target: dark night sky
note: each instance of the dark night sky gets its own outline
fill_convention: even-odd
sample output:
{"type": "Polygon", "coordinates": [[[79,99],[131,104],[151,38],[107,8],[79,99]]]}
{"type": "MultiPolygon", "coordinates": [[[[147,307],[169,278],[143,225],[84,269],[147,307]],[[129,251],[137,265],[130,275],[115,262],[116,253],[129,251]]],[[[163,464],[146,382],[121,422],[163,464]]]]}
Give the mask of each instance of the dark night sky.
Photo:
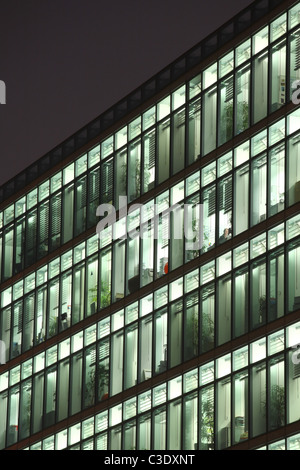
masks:
{"type": "Polygon", "coordinates": [[[85,125],[184,53],[252,2],[252,0],[112,0],[108,2],[101,0],[0,0],[0,79],[6,83],[7,105],[0,105],[0,186],[85,125]]]}

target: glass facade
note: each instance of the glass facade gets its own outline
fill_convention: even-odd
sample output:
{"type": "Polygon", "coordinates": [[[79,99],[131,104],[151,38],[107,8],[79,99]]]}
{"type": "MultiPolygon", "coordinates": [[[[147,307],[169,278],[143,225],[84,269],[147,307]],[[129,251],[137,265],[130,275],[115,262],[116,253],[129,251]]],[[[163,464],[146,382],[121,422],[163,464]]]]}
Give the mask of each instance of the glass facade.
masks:
{"type": "MultiPolygon", "coordinates": [[[[166,357],[169,343],[169,368],[201,353],[227,342],[259,327],[282,317],[298,309],[298,298],[300,294],[300,287],[297,274],[300,268],[300,216],[297,215],[255,237],[194,270],[151,293],[125,308],[125,324],[149,314],[154,330],[146,320],[144,334],[151,332],[150,339],[157,329],[164,332],[161,337],[161,352],[158,363],[166,357]],[[179,339],[174,345],[167,341],[167,337],[179,339]],[[190,343],[190,334],[195,336],[193,348],[190,343]]],[[[109,290],[110,282],[104,283],[107,275],[112,272],[110,253],[105,247],[104,251],[97,249],[97,237],[94,236],[37,271],[2,292],[0,313],[1,337],[5,344],[7,361],[78,324],[82,320],[95,314],[98,310],[98,300],[103,310],[110,304],[109,290]],[[102,270],[98,273],[100,267],[107,267],[107,271],[102,270]]],[[[138,350],[137,337],[129,329],[128,336],[138,350]]],[[[140,351],[138,357],[142,358],[146,355],[140,351]]],[[[124,308],[120,309],[121,314],[124,318],[124,308]]]]}
{"type": "MultiPolygon", "coordinates": [[[[300,378],[299,369],[291,361],[300,326],[298,322],[224,355],[151,388],[145,387],[144,391],[33,445],[30,449],[41,448],[63,449],[68,448],[106,450],[220,450],[263,434],[299,420],[300,400],[298,392],[300,378]]],[[[29,436],[31,422],[36,432],[44,425],[53,424],[56,414],[62,418],[68,416],[68,408],[75,413],[82,407],[89,407],[95,403],[95,398],[101,400],[107,399],[108,382],[105,365],[109,351],[109,320],[103,320],[69,338],[0,376],[2,413],[4,408],[8,407],[7,436],[10,445],[15,442],[18,433],[24,438],[29,436]],[[32,395],[40,398],[30,405],[32,395]],[[40,410],[46,410],[43,417],[40,410]],[[22,413],[18,415],[19,406],[22,413]]],[[[287,439],[291,448],[299,448],[299,435],[287,439]]],[[[0,437],[2,443],[5,439],[4,429],[0,437]]]]}
{"type": "MultiPolygon", "coordinates": [[[[216,160],[193,173],[146,203],[143,208],[137,207],[102,232],[101,236],[95,234],[29,275],[2,291],[1,298],[0,321],[2,328],[1,339],[6,343],[6,361],[13,358],[99,311],[163,277],[168,273],[196,259],[201,263],[201,255],[205,254],[244,233],[247,229],[262,225],[265,220],[296,204],[295,197],[298,176],[294,168],[300,167],[299,133],[298,126],[300,114],[297,110],[255,135],[216,160]],[[179,224],[180,233],[184,232],[184,207],[195,207],[202,203],[203,211],[203,238],[201,250],[191,249],[187,243],[188,234],[176,239],[179,224]],[[176,205],[178,209],[175,224],[172,219],[172,208],[176,205]],[[168,217],[162,216],[169,209],[168,217]],[[160,235],[155,238],[155,229],[160,235]],[[144,236],[135,236],[137,232],[144,236]]],[[[291,264],[298,269],[299,261],[298,251],[293,244],[289,255],[279,252],[273,255],[273,259],[262,258],[252,263],[249,269],[226,283],[226,276],[216,287],[218,298],[226,297],[228,312],[235,303],[240,308],[241,299],[231,295],[232,287],[241,296],[240,287],[244,286],[243,319],[239,313],[239,325],[235,327],[233,337],[248,331],[247,318],[251,318],[250,330],[267,321],[265,315],[259,320],[254,312],[259,310],[258,301],[271,295],[275,298],[281,292],[280,302],[269,316],[269,321],[284,315],[285,283],[291,264]],[[246,299],[250,291],[252,299],[246,299]]],[[[280,225],[273,228],[272,248],[285,242],[285,228],[280,225]]],[[[266,252],[265,246],[267,234],[258,236],[251,258],[266,252]]],[[[290,297],[286,311],[291,312],[299,289],[295,282],[291,281],[289,289],[290,297]]],[[[217,340],[217,344],[228,341],[230,337],[231,321],[225,329],[221,327],[223,339],[217,340]]],[[[231,261],[226,270],[232,271],[231,261]]],[[[294,230],[297,235],[298,229],[297,223],[294,230]]],[[[12,264],[12,257],[6,262],[12,264]]]]}
{"type": "MultiPolygon", "coordinates": [[[[184,81],[86,150],[8,204],[0,205],[0,338],[5,360],[0,370],[0,449],[12,446],[34,449],[157,450],[219,450],[249,442],[249,448],[259,448],[254,439],[290,426],[299,420],[299,369],[294,349],[300,342],[298,315],[300,306],[300,110],[291,103],[293,83],[300,78],[300,2],[295,2],[250,36],[241,38],[223,55],[184,81]],[[118,211],[116,220],[101,231],[97,208],[100,204],[113,205],[118,211]],[[59,423],[64,430],[45,437],[48,427],[59,423]],[[36,443],[27,446],[26,439],[39,432],[36,443]],[[80,416],[74,425],[64,425],[66,419],[80,416]],[[128,204],[125,216],[120,196],[125,197],[128,204]],[[196,218],[200,206],[202,219],[196,218]],[[189,215],[187,232],[186,209],[189,215]]],[[[299,448],[299,430],[267,442],[267,450],[299,448]]]]}
{"type": "MultiPolygon", "coordinates": [[[[95,225],[97,221],[96,209],[100,203],[112,203],[118,209],[119,196],[126,196],[130,203],[229,141],[291,101],[293,83],[300,78],[300,69],[297,61],[299,45],[297,40],[300,31],[297,27],[298,9],[297,5],[250,38],[153,106],[37,187],[4,209],[0,215],[1,280],[5,281],[95,225]]],[[[269,136],[261,134],[254,148],[240,147],[235,158],[235,166],[247,161],[247,151],[256,156],[250,167],[240,168],[243,173],[250,172],[253,184],[250,202],[254,208],[250,216],[250,225],[254,225],[265,218],[299,201],[299,166],[285,165],[285,159],[292,161],[299,152],[296,134],[286,145],[279,143],[286,132],[286,124],[283,120],[269,130],[269,136]]],[[[299,129],[296,116],[287,134],[299,129]]],[[[207,194],[216,199],[220,197],[213,188],[207,194]]],[[[245,192],[250,183],[245,176],[245,192]]],[[[237,187],[244,184],[238,177],[237,187]]],[[[247,214],[243,214],[243,220],[247,220],[247,214]]],[[[227,210],[229,221],[231,216],[227,210]]]]}

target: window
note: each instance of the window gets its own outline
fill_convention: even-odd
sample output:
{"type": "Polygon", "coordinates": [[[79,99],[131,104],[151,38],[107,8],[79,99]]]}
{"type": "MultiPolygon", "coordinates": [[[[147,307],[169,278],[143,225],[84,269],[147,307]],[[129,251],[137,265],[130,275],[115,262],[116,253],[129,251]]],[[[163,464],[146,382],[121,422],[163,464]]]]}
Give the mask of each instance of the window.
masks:
{"type": "Polygon", "coordinates": [[[249,164],[246,164],[239,169],[235,171],[234,178],[234,223],[233,225],[234,235],[237,235],[248,229],[249,217],[249,164]]]}
{"type": "Polygon", "coordinates": [[[75,236],[81,233],[86,229],[87,199],[87,177],[85,176],[76,181],[75,188],[75,218],[74,216],[75,221],[74,234],[75,236]]]}
{"type": "Polygon", "coordinates": [[[236,444],[245,440],[248,438],[249,421],[248,410],[248,403],[249,399],[248,394],[248,371],[244,371],[237,374],[233,377],[233,435],[232,444],[236,444]]]}
{"type": "Polygon", "coordinates": [[[218,122],[219,132],[218,141],[218,145],[221,145],[231,139],[233,135],[233,114],[234,80],[232,75],[220,84],[219,91],[219,111],[218,122]]]}
{"type": "Polygon", "coordinates": [[[267,109],[268,103],[268,52],[264,52],[255,59],[253,63],[253,122],[254,124],[266,117],[268,108],[267,109]]]}
{"type": "MultiPolygon", "coordinates": [[[[169,118],[158,125],[157,134],[157,159],[158,157],[157,164],[158,174],[157,176],[158,180],[158,184],[164,181],[169,178],[170,172],[170,120],[169,118]]],[[[180,140],[180,132],[178,137],[180,140]]]]}
{"type": "Polygon", "coordinates": [[[261,325],[266,323],[267,302],[266,299],[266,265],[264,261],[263,261],[253,263],[250,269],[250,292],[251,312],[252,312],[250,320],[251,322],[251,326],[253,329],[261,325]]]}
{"type": "Polygon", "coordinates": [[[175,174],[184,168],[185,164],[185,108],[184,108],[172,115],[172,174],[175,174]]]}
{"type": "Polygon", "coordinates": [[[250,119],[250,92],[251,88],[250,73],[250,67],[246,66],[237,72],[235,78],[236,82],[235,83],[236,90],[235,97],[235,134],[238,135],[239,134],[249,127],[250,119]]]}
{"type": "Polygon", "coordinates": [[[128,165],[128,201],[130,202],[140,196],[141,180],[141,169],[142,171],[141,162],[141,141],[139,140],[130,144],[129,150],[128,165]]]}
{"type": "Polygon", "coordinates": [[[216,148],[216,132],[217,126],[216,122],[217,118],[217,88],[215,87],[209,91],[204,93],[203,100],[203,115],[202,130],[203,140],[202,144],[203,148],[203,155],[207,154],[216,148]]]}
{"type": "Polygon", "coordinates": [[[290,206],[300,201],[300,133],[289,138],[288,143],[288,178],[287,189],[288,205],[290,206]]]}
{"type": "Polygon", "coordinates": [[[270,83],[271,91],[270,113],[275,111],[285,104],[286,98],[286,44],[285,40],[273,46],[270,53],[271,61],[271,85],[270,83]]]}
{"type": "Polygon", "coordinates": [[[242,335],[248,331],[248,273],[248,269],[244,269],[237,271],[234,275],[233,296],[234,294],[233,309],[233,324],[234,336],[237,337],[242,335]]]}
{"type": "Polygon", "coordinates": [[[167,311],[164,309],[156,313],[155,317],[154,328],[154,346],[155,348],[154,353],[154,357],[155,373],[161,373],[167,369],[167,311]]]}
{"type": "Polygon", "coordinates": [[[284,143],[279,145],[272,149],[269,153],[269,208],[269,215],[271,216],[283,210],[285,206],[285,147],[284,143]]]}
{"type": "Polygon", "coordinates": [[[267,160],[266,155],[263,155],[252,161],[251,169],[252,167],[252,184],[251,193],[252,191],[251,200],[251,226],[255,225],[261,222],[266,219],[266,214],[267,206],[266,208],[267,198],[267,160]]]}
{"type": "Polygon", "coordinates": [[[200,158],[201,148],[201,98],[199,98],[194,101],[190,103],[189,107],[188,120],[188,164],[192,164],[195,161],[200,158]]]}
{"type": "Polygon", "coordinates": [[[143,179],[142,181],[143,193],[147,192],[154,187],[155,181],[155,170],[156,164],[155,166],[156,143],[156,134],[154,130],[144,135],[143,140],[143,179]]]}

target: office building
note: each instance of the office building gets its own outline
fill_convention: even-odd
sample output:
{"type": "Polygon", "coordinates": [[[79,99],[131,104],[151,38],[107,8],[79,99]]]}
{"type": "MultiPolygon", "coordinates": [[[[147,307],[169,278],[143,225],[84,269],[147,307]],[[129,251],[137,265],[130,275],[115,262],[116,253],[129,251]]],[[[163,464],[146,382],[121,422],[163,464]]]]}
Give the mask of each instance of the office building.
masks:
{"type": "Polygon", "coordinates": [[[292,97],[300,74],[300,1],[257,0],[210,36],[5,185],[0,189],[0,229],[1,287],[0,332],[2,363],[0,370],[0,449],[186,450],[229,449],[300,449],[300,356],[297,348],[300,338],[300,108],[292,97]],[[113,205],[117,210],[115,223],[98,232],[99,217],[95,211],[102,204],[113,205]],[[183,232],[186,206],[190,209],[193,247],[187,245],[183,232]],[[127,217],[122,216],[119,196],[128,197],[127,217]],[[196,212],[201,204],[201,228],[196,212]],[[164,216],[176,204],[176,211],[164,216]]]}

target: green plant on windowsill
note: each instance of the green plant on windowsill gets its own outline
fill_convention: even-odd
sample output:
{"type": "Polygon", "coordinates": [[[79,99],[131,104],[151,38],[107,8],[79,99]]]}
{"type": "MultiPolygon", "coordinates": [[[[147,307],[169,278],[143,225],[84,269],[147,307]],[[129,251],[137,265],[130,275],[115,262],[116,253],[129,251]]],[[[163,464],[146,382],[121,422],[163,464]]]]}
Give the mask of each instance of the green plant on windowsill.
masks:
{"type": "MultiPolygon", "coordinates": [[[[238,129],[236,129],[236,133],[239,134],[249,127],[249,107],[247,101],[241,101],[236,104],[236,121],[238,129]]],[[[229,140],[232,136],[233,126],[233,102],[231,102],[226,104],[225,109],[224,116],[226,123],[226,137],[225,141],[229,140]]]]}
{"type": "Polygon", "coordinates": [[[242,132],[248,128],[249,126],[249,106],[247,102],[246,101],[242,101],[237,103],[237,121],[240,125],[240,128],[236,130],[238,134],[242,132]]]}
{"type": "MultiPolygon", "coordinates": [[[[102,400],[108,397],[109,373],[108,369],[104,364],[99,364],[97,373],[98,379],[99,377],[98,384],[98,395],[101,401],[102,400]]],[[[87,381],[85,385],[85,406],[92,406],[95,402],[95,396],[96,392],[95,388],[96,384],[96,370],[93,366],[93,370],[89,372],[87,381]]]]}
{"type": "Polygon", "coordinates": [[[214,412],[213,401],[207,400],[202,404],[201,411],[201,424],[202,422],[201,431],[201,446],[200,446],[203,450],[207,447],[209,449],[214,450],[214,412]]]}
{"type": "MultiPolygon", "coordinates": [[[[111,293],[110,288],[108,283],[104,281],[101,281],[100,300],[101,304],[101,308],[103,308],[109,305],[110,305],[110,301],[111,293]]],[[[95,308],[97,307],[98,293],[98,289],[97,285],[89,289],[90,298],[90,304],[95,304],[95,308]]]]}
{"type": "Polygon", "coordinates": [[[202,351],[204,352],[209,350],[213,348],[214,344],[214,321],[212,320],[210,315],[206,313],[202,313],[202,331],[201,335],[202,339],[202,351]]]}
{"type": "MultiPolygon", "coordinates": [[[[272,385],[269,392],[268,418],[269,422],[269,429],[276,429],[284,425],[285,417],[285,390],[283,386],[277,385],[272,385]]],[[[267,414],[267,402],[262,403],[265,417],[267,414]]]]}
{"type": "Polygon", "coordinates": [[[187,355],[189,358],[198,355],[198,342],[199,344],[198,337],[198,313],[197,311],[192,313],[192,314],[188,316],[187,321],[185,335],[187,339],[186,349],[187,351],[187,355]]]}
{"type": "MultiPolygon", "coordinates": [[[[200,331],[201,339],[201,351],[205,352],[213,348],[214,342],[214,323],[209,314],[204,312],[200,315],[202,319],[200,331]]],[[[198,355],[198,329],[199,319],[198,312],[194,312],[189,322],[188,327],[188,331],[190,331],[192,336],[193,351],[193,355],[198,355]]]]}

